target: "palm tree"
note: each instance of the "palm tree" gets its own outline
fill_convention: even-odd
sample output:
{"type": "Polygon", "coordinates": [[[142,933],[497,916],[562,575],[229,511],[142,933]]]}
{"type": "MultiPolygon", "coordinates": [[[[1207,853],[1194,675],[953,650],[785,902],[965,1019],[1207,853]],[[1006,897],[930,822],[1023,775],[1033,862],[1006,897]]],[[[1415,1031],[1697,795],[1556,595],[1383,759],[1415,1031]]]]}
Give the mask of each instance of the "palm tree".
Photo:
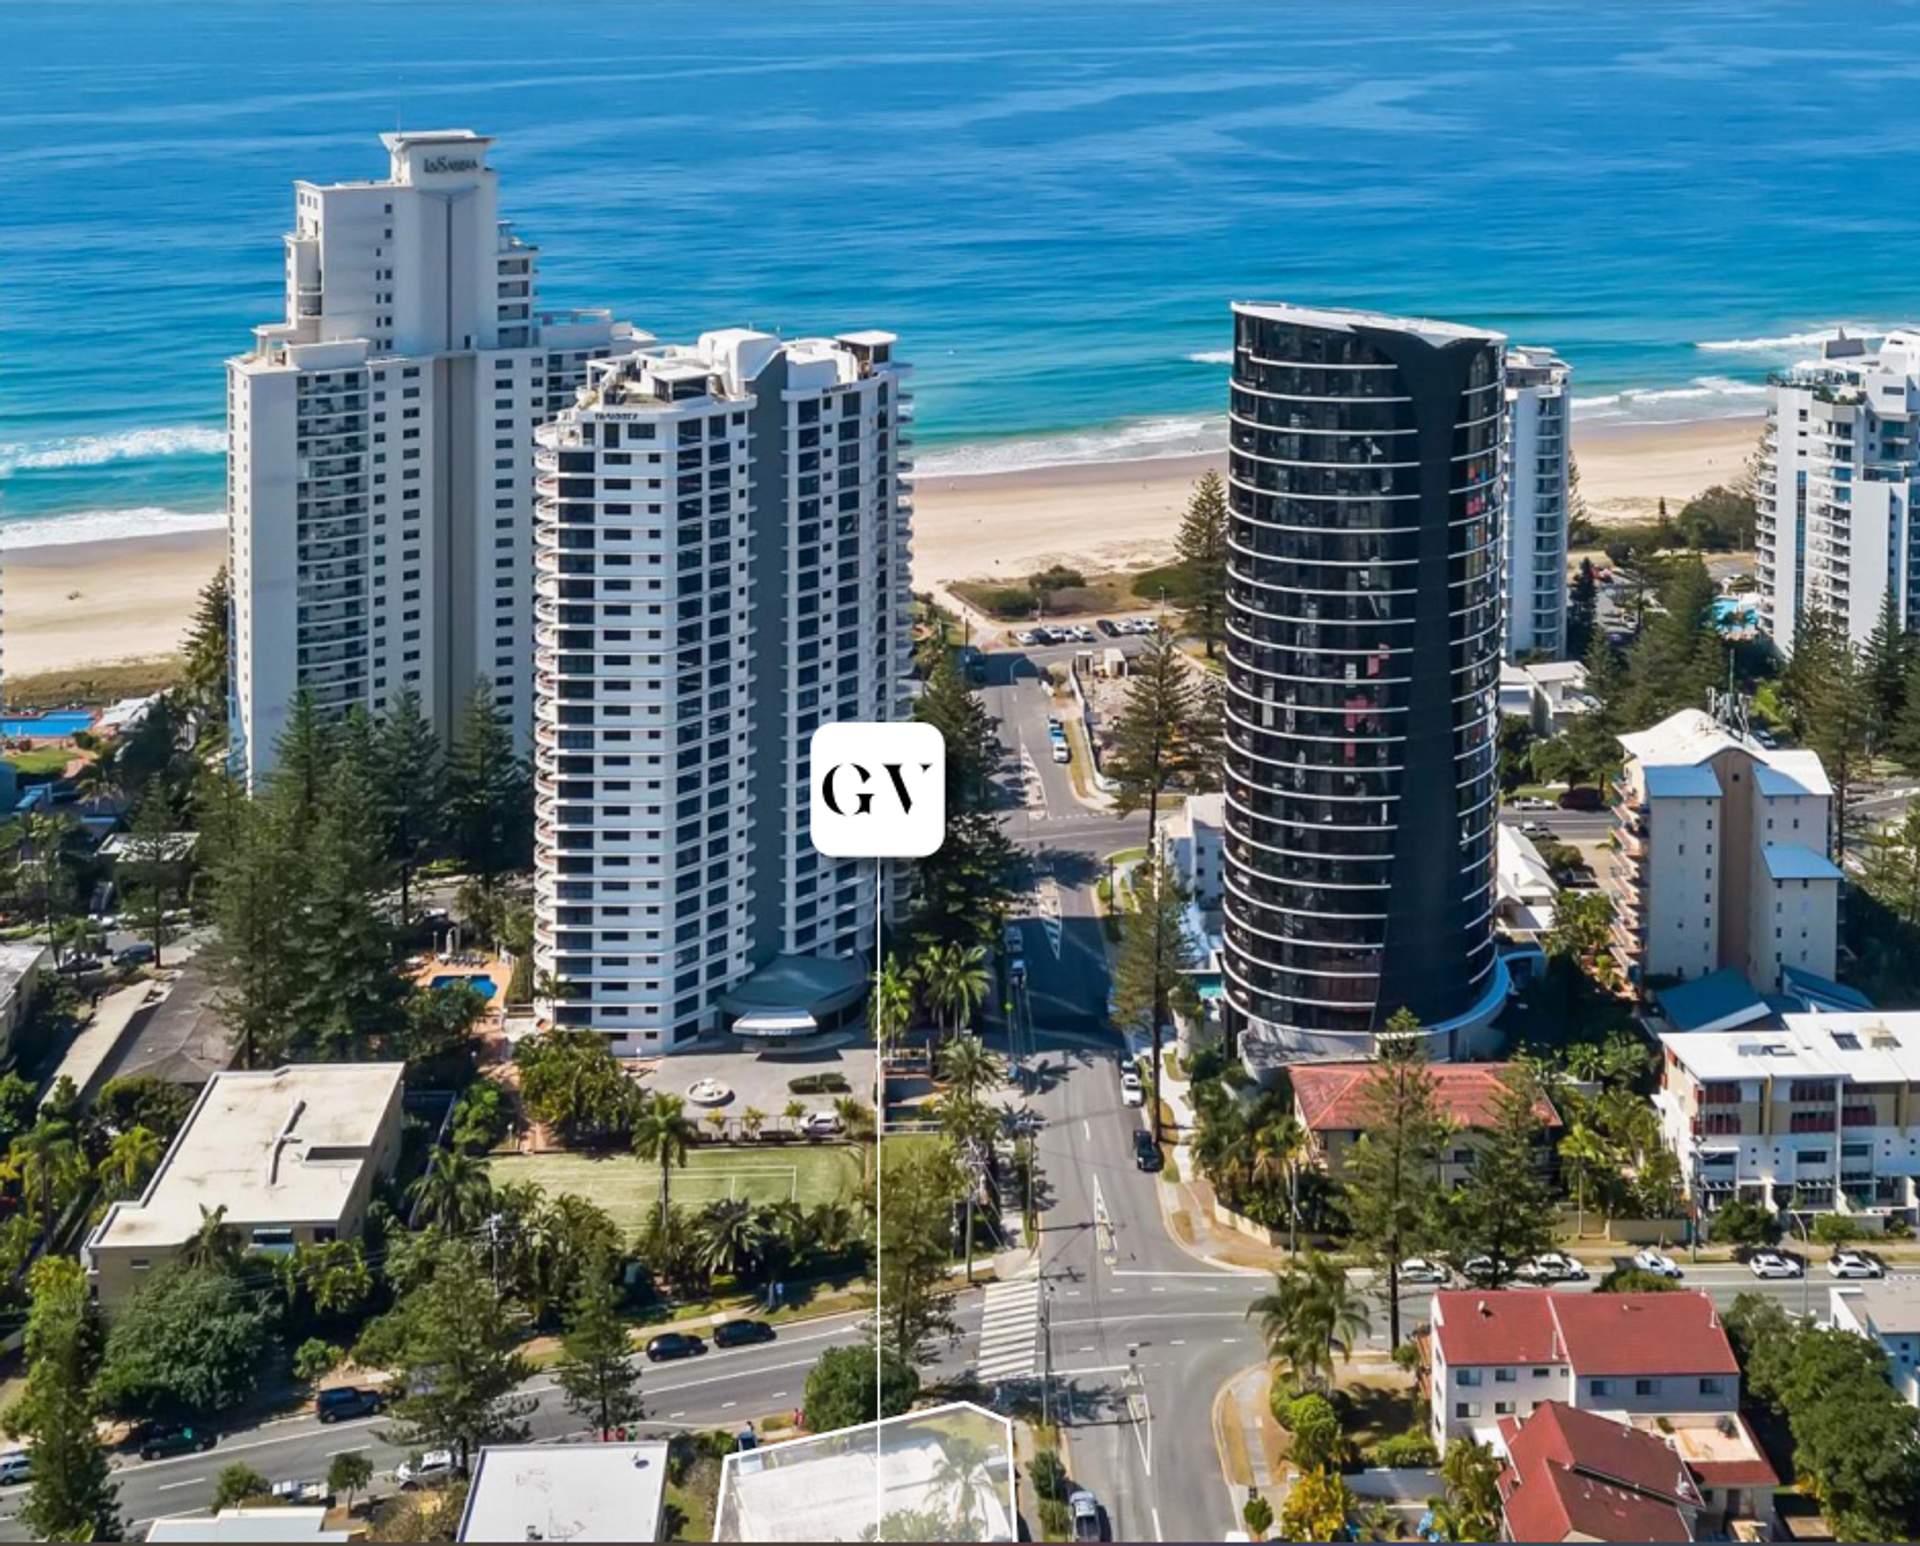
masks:
{"type": "Polygon", "coordinates": [[[1562,1166],[1573,1173],[1577,1204],[1577,1235],[1584,1237],[1584,1209],[1588,1182],[1593,1172],[1612,1164],[1614,1157],[1611,1146],[1583,1120],[1577,1118],[1558,1146],[1562,1166]]]}
{"type": "Polygon", "coordinates": [[[759,1263],[766,1243],[763,1221],[746,1199],[729,1198],[715,1200],[702,1211],[698,1224],[701,1261],[715,1276],[747,1277],[759,1263]]]}
{"type": "Polygon", "coordinates": [[[1300,1167],[1307,1157],[1310,1139],[1302,1124],[1293,1115],[1281,1115],[1258,1129],[1252,1136],[1252,1156],[1248,1175],[1254,1183],[1285,1179],[1288,1189],[1289,1251],[1298,1252],[1300,1167]]]}
{"type": "Polygon", "coordinates": [[[959,1539],[972,1538],[981,1495],[992,1487],[993,1457],[985,1445],[964,1434],[950,1432],[942,1435],[939,1441],[941,1457],[932,1477],[932,1485],[938,1492],[951,1498],[954,1536],[959,1539]]]}
{"type": "Polygon", "coordinates": [[[939,1066],[948,1088],[948,1099],[967,1105],[977,1104],[981,1092],[1004,1077],[999,1060],[980,1040],[970,1037],[963,1037],[945,1046],[939,1054],[939,1066]]]}
{"type": "Polygon", "coordinates": [[[932,946],[914,969],[936,1012],[947,1019],[946,1031],[956,1035],[985,999],[988,983],[984,948],[978,944],[963,945],[956,943],[932,946]]]}
{"type": "Polygon", "coordinates": [[[408,1200],[414,1204],[414,1225],[418,1228],[439,1228],[450,1233],[466,1233],[482,1226],[492,1206],[493,1196],[489,1173],[483,1159],[458,1149],[435,1149],[427,1168],[408,1188],[408,1200]]]}
{"type": "Polygon", "coordinates": [[[660,1167],[660,1220],[663,1229],[670,1214],[670,1172],[676,1166],[685,1167],[688,1155],[697,1139],[697,1130],[686,1114],[682,1097],[655,1091],[641,1105],[633,1123],[632,1143],[635,1154],[645,1160],[656,1161],[660,1167]]]}
{"type": "Polygon", "coordinates": [[[782,1116],[792,1130],[797,1131],[799,1123],[805,1118],[807,1108],[804,1103],[795,1097],[789,1100],[783,1109],[782,1116]]]}
{"type": "Polygon", "coordinates": [[[96,1176],[117,1197],[129,1197],[137,1193],[158,1166],[165,1153],[165,1144],[158,1134],[143,1126],[137,1125],[113,1136],[106,1154],[96,1169],[96,1176]]]}
{"type": "Polygon", "coordinates": [[[223,1203],[210,1210],[200,1204],[200,1222],[198,1228],[182,1245],[176,1259],[188,1268],[228,1269],[237,1266],[244,1251],[238,1228],[226,1222],[227,1207],[223,1203]]]}
{"type": "Polygon", "coordinates": [[[741,1126],[751,1140],[756,1140],[767,1119],[765,1113],[753,1106],[748,1106],[743,1111],[740,1118],[741,1126]]]}
{"type": "Polygon", "coordinates": [[[58,903],[58,888],[56,881],[65,844],[74,829],[74,823],[69,814],[31,811],[19,819],[16,828],[21,847],[21,863],[36,872],[43,926],[47,933],[49,947],[58,954],[54,933],[55,914],[58,903]]]}
{"type": "Polygon", "coordinates": [[[874,976],[869,1014],[877,1046],[883,1058],[910,1025],[914,1002],[913,977],[900,964],[896,956],[889,954],[874,976]]]}
{"type": "Polygon", "coordinates": [[[1269,1356],[1304,1381],[1330,1392],[1336,1348],[1343,1360],[1349,1357],[1354,1339],[1370,1331],[1370,1310],[1337,1262],[1314,1252],[1276,1276],[1273,1288],[1250,1303],[1246,1315],[1259,1317],[1269,1356]]]}
{"type": "Polygon", "coordinates": [[[853,1095],[836,1097],[833,1108],[840,1121],[841,1127],[850,1141],[865,1144],[874,1137],[875,1125],[872,1110],[853,1095]]]}
{"type": "Polygon", "coordinates": [[[14,1139],[0,1173],[18,1182],[37,1207],[43,1238],[50,1240],[60,1196],[86,1174],[86,1159],[70,1122],[43,1116],[34,1126],[14,1139]]]}

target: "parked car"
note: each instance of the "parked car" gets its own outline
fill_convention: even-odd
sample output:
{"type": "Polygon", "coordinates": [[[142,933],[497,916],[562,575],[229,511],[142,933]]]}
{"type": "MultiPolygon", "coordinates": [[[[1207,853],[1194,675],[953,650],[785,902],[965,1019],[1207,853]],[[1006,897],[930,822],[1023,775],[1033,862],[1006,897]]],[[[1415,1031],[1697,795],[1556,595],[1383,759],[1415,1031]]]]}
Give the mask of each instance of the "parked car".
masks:
{"type": "Polygon", "coordinates": [[[745,1347],[776,1340],[776,1331],[767,1321],[750,1319],[724,1321],[713,1330],[713,1346],[720,1348],[745,1347]]]}
{"type": "Polygon", "coordinates": [[[1094,642],[1096,637],[1094,630],[1090,626],[1083,624],[1075,624],[1072,629],[1073,637],[1077,642],[1088,643],[1094,642]]]}
{"type": "Polygon", "coordinates": [[[1461,1265],[1462,1276],[1470,1283],[1480,1285],[1490,1282],[1494,1274],[1494,1264],[1491,1257],[1483,1254],[1468,1258],[1461,1265]]]}
{"type": "Polygon", "coordinates": [[[1056,764],[1068,764],[1072,758],[1068,743],[1063,739],[1055,739],[1052,743],[1051,757],[1056,764]]]}
{"type": "Polygon", "coordinates": [[[1836,1278],[1881,1278],[1884,1274],[1884,1269],[1878,1260],[1857,1251],[1844,1250],[1836,1253],[1827,1263],[1827,1273],[1836,1278]]]}
{"type": "Polygon", "coordinates": [[[156,960],[156,951],[154,946],[147,942],[137,942],[122,949],[113,956],[115,966],[128,967],[149,964],[156,960]]]}
{"type": "Polygon", "coordinates": [[[1798,1260],[1771,1250],[1761,1250],[1753,1253],[1748,1259],[1747,1264],[1754,1277],[1764,1279],[1790,1279],[1802,1277],[1804,1268],[1798,1260]]]}
{"type": "Polygon", "coordinates": [[[0,1456],[0,1486],[9,1486],[27,1482],[31,1477],[31,1452],[26,1449],[19,1449],[0,1456]]]}
{"type": "Polygon", "coordinates": [[[1024,646],[1032,646],[1038,642],[1036,634],[1031,630],[1019,630],[1012,635],[1015,643],[1024,646]]]}
{"type": "Polygon", "coordinates": [[[1103,636],[1114,637],[1119,635],[1121,630],[1111,619],[1105,618],[1096,619],[1095,626],[1103,636]]]}
{"type": "Polygon", "coordinates": [[[216,1435],[209,1430],[181,1424],[152,1427],[143,1435],[139,1449],[141,1460],[149,1461],[172,1456],[211,1450],[216,1442],[216,1435]]]}
{"type": "Polygon", "coordinates": [[[1550,828],[1538,821],[1528,821],[1522,823],[1520,829],[1522,835],[1533,840],[1551,837],[1552,833],[1550,828]]]}
{"type": "Polygon", "coordinates": [[[645,1351],[648,1362],[672,1361],[703,1355],[707,1350],[707,1345],[703,1338],[695,1334],[676,1332],[658,1334],[648,1341],[645,1351]]]}
{"type": "Polygon", "coordinates": [[[1588,787],[1573,787],[1563,792],[1558,798],[1558,808],[1575,811],[1599,811],[1605,808],[1605,799],[1600,790],[1588,787]]]}
{"type": "Polygon", "coordinates": [[[1128,1106],[1144,1106],[1145,1096],[1144,1086],[1138,1072],[1130,1066],[1123,1069],[1120,1075],[1120,1085],[1123,1102],[1128,1106]]]}
{"type": "Polygon", "coordinates": [[[269,1494],[278,1502],[291,1506],[320,1506],[326,1504],[330,1495],[324,1481],[316,1479],[295,1480],[290,1479],[272,1482],[269,1494]]]}
{"type": "Polygon", "coordinates": [[[1036,642],[1042,645],[1051,645],[1059,641],[1059,635],[1056,630],[1040,625],[1033,630],[1036,642]]]}
{"type": "Polygon", "coordinates": [[[1585,1280],[1589,1276],[1588,1269],[1580,1262],[1562,1253],[1547,1251],[1520,1265],[1516,1275],[1524,1281],[1556,1282],[1585,1280]]]}
{"type": "Polygon", "coordinates": [[[1151,1173],[1161,1171],[1165,1162],[1159,1145],[1149,1131],[1142,1128],[1135,1131],[1133,1139],[1133,1147],[1136,1166],[1141,1171],[1151,1173]]]}
{"type": "Polygon", "coordinates": [[[1451,1273],[1445,1264],[1428,1258],[1412,1257],[1401,1262],[1398,1269],[1399,1281],[1403,1284],[1445,1286],[1451,1281],[1451,1273]]]}
{"type": "Polygon", "coordinates": [[[444,1449],[426,1451],[417,1461],[410,1460],[403,1462],[395,1468],[394,1476],[402,1490],[411,1491],[426,1486],[440,1485],[452,1480],[459,1473],[453,1451],[444,1449]]]}
{"type": "Polygon", "coordinates": [[[1776,749],[1778,744],[1776,738],[1764,729],[1757,729],[1752,732],[1754,740],[1764,749],[1776,749]]]}
{"type": "Polygon", "coordinates": [[[1523,796],[1516,799],[1511,803],[1516,810],[1549,811],[1557,808],[1552,800],[1538,796],[1523,796]]]}
{"type": "Polygon", "coordinates": [[[1080,1488],[1071,1494],[1068,1501],[1072,1530],[1072,1539],[1077,1542],[1096,1542],[1106,1539],[1103,1513],[1096,1497],[1089,1491],[1080,1488]]]}
{"type": "Polygon", "coordinates": [[[830,1136],[839,1132],[842,1124],[837,1112],[830,1110],[814,1110],[804,1118],[801,1125],[803,1132],[810,1136],[830,1136]]]}
{"type": "Polygon", "coordinates": [[[1650,1246],[1642,1249],[1632,1257],[1632,1266],[1636,1269],[1664,1277],[1676,1279],[1682,1277],[1682,1271],[1673,1258],[1650,1246]]]}
{"type": "Polygon", "coordinates": [[[320,1422],[325,1424],[379,1412],[384,1404],[384,1395],[380,1391],[357,1387],[340,1387],[321,1391],[316,1400],[316,1412],[320,1422]]]}

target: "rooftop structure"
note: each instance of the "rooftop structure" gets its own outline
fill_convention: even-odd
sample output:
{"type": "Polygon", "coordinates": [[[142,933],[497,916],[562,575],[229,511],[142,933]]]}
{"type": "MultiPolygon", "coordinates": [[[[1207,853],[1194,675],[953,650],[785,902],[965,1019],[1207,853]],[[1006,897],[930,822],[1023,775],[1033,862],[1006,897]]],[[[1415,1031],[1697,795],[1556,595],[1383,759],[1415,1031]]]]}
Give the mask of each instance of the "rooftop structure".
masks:
{"type": "Polygon", "coordinates": [[[539,1444],[482,1446],[475,1464],[456,1540],[463,1542],[649,1542],[659,1540],[668,1474],[668,1444],[651,1439],[645,1442],[566,1446],[539,1444]]]}
{"type": "Polygon", "coordinates": [[[207,1214],[220,1207],[246,1248],[267,1252],[290,1252],[296,1245],[355,1236],[376,1181],[397,1159],[401,1127],[402,1063],[341,1063],[219,1073],[207,1084],[140,1198],[113,1203],[82,1249],[103,1303],[114,1303],[196,1234],[207,1214]]]}
{"type": "Polygon", "coordinates": [[[184,1543],[269,1543],[292,1542],[345,1542],[354,1538],[354,1532],[346,1529],[330,1530],[324,1524],[328,1510],[323,1507],[258,1506],[229,1508],[212,1515],[170,1517],[153,1521],[144,1539],[149,1542],[184,1543]]]}
{"type": "MultiPolygon", "coordinates": [[[[1344,1172],[1346,1155],[1366,1130],[1368,1089],[1379,1072],[1376,1063],[1296,1064],[1290,1071],[1297,1118],[1312,1137],[1318,1159],[1336,1176],[1344,1172]]],[[[1427,1069],[1435,1087],[1436,1106],[1455,1130],[1443,1160],[1442,1181],[1449,1186],[1463,1181],[1471,1169],[1481,1136],[1495,1125],[1511,1064],[1436,1064],[1427,1069]]],[[[1560,1128],[1559,1115],[1543,1096],[1535,1107],[1545,1133],[1560,1128]]]]}
{"type": "Polygon", "coordinates": [[[1705,1500],[1674,1446],[1652,1433],[1553,1401],[1540,1403],[1526,1418],[1507,1418],[1500,1425],[1509,1461],[1498,1482],[1509,1540],[1524,1541],[1674,1542],[1694,1540],[1696,1521],[1705,1500]]]}
{"type": "Polygon", "coordinates": [[[1834,1284],[1829,1291],[1830,1318],[1833,1327],[1852,1331],[1876,1342],[1887,1357],[1889,1377],[1896,1389],[1907,1402],[1920,1407],[1920,1282],[1906,1276],[1880,1280],[1834,1284]]]}
{"type": "Polygon", "coordinates": [[[1780,992],[1789,968],[1831,977],[1837,953],[1838,869],[1829,858],[1832,787],[1816,752],[1765,746],[1744,731],[1736,712],[1719,717],[1688,708],[1643,731],[1619,737],[1628,759],[1615,792],[1614,816],[1620,859],[1613,872],[1615,954],[1633,983],[1662,975],[1691,980],[1731,967],[1762,993],[1780,992]]]}

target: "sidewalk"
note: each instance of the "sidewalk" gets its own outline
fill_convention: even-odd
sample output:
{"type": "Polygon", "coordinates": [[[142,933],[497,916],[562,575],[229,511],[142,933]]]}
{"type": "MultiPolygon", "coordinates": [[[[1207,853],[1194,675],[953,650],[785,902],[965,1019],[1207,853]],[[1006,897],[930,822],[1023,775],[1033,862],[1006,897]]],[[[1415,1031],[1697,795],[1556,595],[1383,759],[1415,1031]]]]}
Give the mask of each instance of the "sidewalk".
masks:
{"type": "Polygon", "coordinates": [[[1277,1516],[1284,1493],[1281,1459],[1285,1440],[1271,1414],[1268,1401],[1269,1371],[1263,1363],[1237,1373],[1218,1391],[1213,1408],[1214,1437],[1223,1475],[1236,1521],[1254,1490],[1267,1498],[1277,1516]]]}

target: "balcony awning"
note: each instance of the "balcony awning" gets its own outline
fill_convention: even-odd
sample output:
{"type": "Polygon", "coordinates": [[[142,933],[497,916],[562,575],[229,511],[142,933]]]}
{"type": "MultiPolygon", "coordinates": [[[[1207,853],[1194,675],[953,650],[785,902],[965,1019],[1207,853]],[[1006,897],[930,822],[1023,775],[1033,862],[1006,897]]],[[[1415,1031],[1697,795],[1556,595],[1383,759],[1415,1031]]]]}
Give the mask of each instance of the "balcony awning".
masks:
{"type": "Polygon", "coordinates": [[[782,1039],[811,1035],[817,1032],[818,1026],[813,1015],[800,1011],[785,1012],[771,1011],[744,1015],[735,1020],[731,1027],[733,1033],[743,1037],[767,1039],[782,1039]]]}

